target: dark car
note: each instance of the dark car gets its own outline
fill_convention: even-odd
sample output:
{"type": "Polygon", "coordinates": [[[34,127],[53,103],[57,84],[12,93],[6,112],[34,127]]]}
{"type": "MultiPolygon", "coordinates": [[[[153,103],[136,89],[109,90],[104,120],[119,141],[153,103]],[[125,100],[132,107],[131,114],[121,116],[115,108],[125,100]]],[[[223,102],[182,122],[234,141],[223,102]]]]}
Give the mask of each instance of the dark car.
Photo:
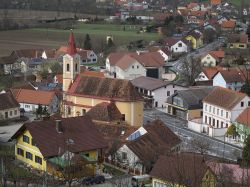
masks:
{"type": "Polygon", "coordinates": [[[82,184],[88,185],[99,184],[106,182],[105,181],[105,180],[104,176],[98,175],[97,176],[93,176],[87,177],[83,179],[82,184]]]}

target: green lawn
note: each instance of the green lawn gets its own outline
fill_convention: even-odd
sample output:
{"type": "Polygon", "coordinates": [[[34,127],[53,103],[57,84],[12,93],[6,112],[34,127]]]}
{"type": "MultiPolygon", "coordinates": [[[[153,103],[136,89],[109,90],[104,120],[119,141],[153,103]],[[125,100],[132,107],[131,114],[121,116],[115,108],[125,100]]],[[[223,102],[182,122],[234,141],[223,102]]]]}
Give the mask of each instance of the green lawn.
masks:
{"type": "MultiPolygon", "coordinates": [[[[227,1],[237,6],[240,6],[241,5],[241,1],[243,2],[243,0],[241,0],[229,0],[227,1]]],[[[246,5],[250,5],[250,1],[248,0],[244,0],[244,4],[246,5]]]]}
{"type": "MultiPolygon", "coordinates": [[[[138,30],[139,32],[141,26],[135,25],[129,25],[123,26],[125,25],[105,24],[88,24],[80,23],[76,25],[74,30],[73,31],[76,35],[83,34],[89,34],[91,38],[92,37],[102,38],[106,39],[106,36],[110,35],[114,37],[114,41],[122,41],[122,44],[125,40],[125,42],[142,39],[149,41],[151,40],[155,40],[160,38],[160,35],[156,33],[139,33],[138,30]]],[[[48,34],[53,33],[69,33],[69,31],[68,30],[54,29],[36,28],[34,29],[29,29],[32,31],[44,32],[48,32],[48,34]]]]}

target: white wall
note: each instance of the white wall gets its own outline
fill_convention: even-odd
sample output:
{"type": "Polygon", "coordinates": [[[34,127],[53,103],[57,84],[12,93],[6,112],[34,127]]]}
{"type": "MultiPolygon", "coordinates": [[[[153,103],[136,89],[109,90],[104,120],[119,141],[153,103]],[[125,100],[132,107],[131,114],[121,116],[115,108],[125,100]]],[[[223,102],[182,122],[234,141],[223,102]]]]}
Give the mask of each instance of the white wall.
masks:
{"type": "Polygon", "coordinates": [[[187,45],[181,41],[178,42],[172,46],[171,47],[171,51],[176,52],[187,52],[187,45]],[[179,45],[180,44],[183,46],[179,47],[179,45]]]}
{"type": "MultiPolygon", "coordinates": [[[[202,123],[198,122],[197,120],[192,120],[190,121],[189,119],[188,123],[188,127],[189,129],[199,133],[202,133],[203,126],[202,123]]],[[[202,122],[202,120],[200,121],[202,122]]]]}
{"type": "Polygon", "coordinates": [[[216,59],[212,56],[209,54],[206,55],[206,56],[201,59],[201,62],[203,66],[212,66],[212,67],[216,66],[216,59]]]}
{"type": "Polygon", "coordinates": [[[117,66],[116,67],[115,69],[116,75],[117,78],[122,79],[132,80],[138,77],[142,76],[146,76],[146,70],[140,63],[136,62],[131,65],[125,70],[124,70],[117,66]]]}
{"type": "Polygon", "coordinates": [[[205,81],[209,80],[205,74],[203,73],[205,72],[201,72],[195,80],[196,81],[205,81]]]}
{"type": "Polygon", "coordinates": [[[244,109],[248,107],[248,103],[250,100],[250,98],[247,96],[243,98],[242,101],[237,104],[232,110],[231,115],[231,119],[233,123],[239,115],[239,114],[243,112],[244,109]],[[241,102],[244,102],[244,106],[242,108],[241,106],[241,102]]]}
{"type": "Polygon", "coordinates": [[[222,76],[220,72],[218,73],[217,73],[215,77],[213,79],[213,86],[218,86],[226,88],[226,82],[222,76]]]}
{"type": "Polygon", "coordinates": [[[20,116],[20,112],[19,107],[15,107],[17,108],[11,108],[3,110],[0,110],[0,120],[6,119],[10,119],[19,118],[20,116]],[[5,113],[7,112],[8,114],[8,118],[5,118],[5,113]],[[16,111],[16,115],[15,113],[16,111]]]}

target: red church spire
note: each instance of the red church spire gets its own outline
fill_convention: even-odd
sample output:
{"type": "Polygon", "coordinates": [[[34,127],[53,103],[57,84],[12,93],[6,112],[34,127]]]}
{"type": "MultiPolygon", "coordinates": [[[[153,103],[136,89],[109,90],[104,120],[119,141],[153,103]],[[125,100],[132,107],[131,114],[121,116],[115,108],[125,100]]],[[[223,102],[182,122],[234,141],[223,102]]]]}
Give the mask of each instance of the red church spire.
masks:
{"type": "Polygon", "coordinates": [[[67,50],[67,54],[71,55],[71,56],[76,54],[77,53],[74,37],[73,32],[71,31],[68,42],[67,50]]]}

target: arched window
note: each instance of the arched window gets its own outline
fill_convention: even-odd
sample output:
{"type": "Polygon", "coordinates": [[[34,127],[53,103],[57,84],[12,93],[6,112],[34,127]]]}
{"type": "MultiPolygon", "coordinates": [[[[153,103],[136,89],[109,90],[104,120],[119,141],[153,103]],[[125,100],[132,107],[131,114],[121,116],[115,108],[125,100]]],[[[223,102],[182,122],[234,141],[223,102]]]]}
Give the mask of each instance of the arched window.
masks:
{"type": "Polygon", "coordinates": [[[67,71],[70,71],[70,64],[67,64],[67,69],[66,67],[67,71]]]}
{"type": "Polygon", "coordinates": [[[75,71],[78,71],[78,64],[75,64],[75,71]]]}

